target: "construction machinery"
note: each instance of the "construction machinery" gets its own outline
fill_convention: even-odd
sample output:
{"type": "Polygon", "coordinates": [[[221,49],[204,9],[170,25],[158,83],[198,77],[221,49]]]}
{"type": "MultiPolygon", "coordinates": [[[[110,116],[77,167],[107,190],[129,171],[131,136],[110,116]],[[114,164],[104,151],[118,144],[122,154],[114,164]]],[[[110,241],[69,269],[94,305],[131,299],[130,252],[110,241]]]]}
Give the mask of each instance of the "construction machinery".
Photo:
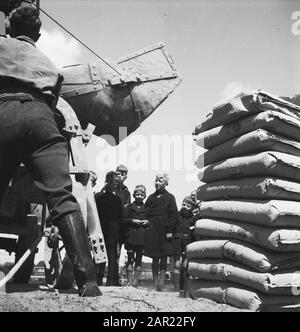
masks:
{"type": "MultiPolygon", "coordinates": [[[[87,229],[95,262],[100,263],[106,261],[106,254],[105,245],[89,176],[89,172],[85,149],[92,135],[102,137],[112,144],[117,144],[138,128],[176,88],[181,82],[172,59],[163,44],[159,43],[128,55],[113,63],[109,63],[101,58],[97,62],[65,67],[62,70],[64,80],[57,108],[58,120],[69,142],[70,152],[70,172],[73,182],[73,193],[81,206],[87,229]]],[[[46,236],[46,252],[45,256],[46,280],[58,288],[69,288],[73,282],[72,269],[67,257],[62,261],[60,255],[59,241],[54,240],[60,236],[46,226],[47,209],[42,195],[34,185],[24,167],[20,167],[3,197],[1,197],[0,214],[0,234],[12,234],[19,238],[15,239],[0,236],[0,249],[4,249],[11,253],[16,252],[16,264],[7,276],[0,283],[0,288],[10,279],[19,283],[28,282],[32,270],[37,244],[46,236]],[[49,237],[53,240],[49,246],[49,237]]],[[[0,0],[0,10],[7,14],[13,9],[20,5],[30,2],[39,7],[39,1],[6,1],[0,0]]]]}

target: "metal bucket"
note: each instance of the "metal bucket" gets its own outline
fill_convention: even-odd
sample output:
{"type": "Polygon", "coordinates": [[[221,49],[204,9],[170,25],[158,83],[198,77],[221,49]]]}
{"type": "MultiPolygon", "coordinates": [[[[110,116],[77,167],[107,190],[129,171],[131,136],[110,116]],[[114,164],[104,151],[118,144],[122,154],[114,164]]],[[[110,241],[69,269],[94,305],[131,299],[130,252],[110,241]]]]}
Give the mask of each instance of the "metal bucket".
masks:
{"type": "Polygon", "coordinates": [[[120,128],[126,128],[128,135],[136,130],[143,121],[154,112],[157,107],[174,91],[181,81],[174,66],[174,62],[166,50],[163,44],[159,44],[134,53],[119,60],[116,65],[111,66],[105,62],[100,62],[76,65],[63,68],[64,80],[61,95],[73,108],[84,130],[90,122],[96,127],[94,133],[96,136],[108,135],[112,136],[117,144],[125,137],[120,137],[120,128]]]}

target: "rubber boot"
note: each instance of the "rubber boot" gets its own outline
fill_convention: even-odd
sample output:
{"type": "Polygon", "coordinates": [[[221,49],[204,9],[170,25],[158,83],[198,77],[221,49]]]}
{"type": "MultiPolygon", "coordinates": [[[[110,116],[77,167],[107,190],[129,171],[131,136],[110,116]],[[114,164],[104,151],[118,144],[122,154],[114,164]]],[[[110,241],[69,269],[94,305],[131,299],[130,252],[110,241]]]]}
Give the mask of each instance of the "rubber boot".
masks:
{"type": "Polygon", "coordinates": [[[136,269],[135,267],[134,278],[133,285],[134,287],[138,287],[139,285],[140,278],[141,272],[141,267],[137,267],[136,269]]]}
{"type": "Polygon", "coordinates": [[[127,285],[129,286],[133,286],[133,269],[132,267],[128,267],[127,270],[127,285]]]}
{"type": "Polygon", "coordinates": [[[81,212],[75,212],[67,215],[60,219],[57,225],[59,229],[67,254],[73,265],[74,272],[76,283],[78,287],[78,294],[82,297],[94,297],[103,295],[97,285],[95,266],[91,256],[91,253],[88,238],[81,212]]]}
{"type": "Polygon", "coordinates": [[[175,271],[173,276],[174,278],[174,290],[175,292],[179,292],[180,286],[180,273],[177,273],[175,271]]]}
{"type": "Polygon", "coordinates": [[[157,290],[159,291],[163,291],[165,284],[165,280],[166,270],[162,270],[161,269],[160,274],[157,290]]]}

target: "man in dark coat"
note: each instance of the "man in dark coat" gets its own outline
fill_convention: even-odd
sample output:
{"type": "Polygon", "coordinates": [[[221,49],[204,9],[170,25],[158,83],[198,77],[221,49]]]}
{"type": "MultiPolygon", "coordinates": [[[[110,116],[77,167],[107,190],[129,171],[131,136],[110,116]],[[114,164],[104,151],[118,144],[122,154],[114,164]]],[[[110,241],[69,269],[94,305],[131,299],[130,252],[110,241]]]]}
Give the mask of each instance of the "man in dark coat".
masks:
{"type": "Polygon", "coordinates": [[[146,189],[144,185],[139,185],[135,187],[133,197],[134,195],[135,200],[132,204],[128,205],[125,209],[124,219],[125,247],[127,251],[128,260],[127,267],[127,281],[128,285],[132,285],[137,287],[139,282],[141,272],[142,260],[144,250],[145,234],[145,229],[149,226],[149,222],[147,219],[147,211],[144,205],[144,200],[146,197],[146,189]]]}
{"type": "Polygon", "coordinates": [[[155,185],[156,189],[155,193],[149,196],[145,205],[148,211],[149,223],[149,228],[146,232],[145,239],[145,256],[153,258],[152,265],[153,281],[155,286],[158,291],[162,291],[164,286],[167,263],[167,257],[173,255],[173,248],[172,243],[173,229],[178,217],[178,212],[175,197],[165,189],[169,181],[167,174],[160,174],[156,176],[155,185]]]}
{"type": "MultiPolygon", "coordinates": [[[[119,165],[116,169],[116,183],[114,193],[121,199],[123,210],[124,211],[126,207],[130,204],[131,204],[131,195],[128,189],[125,185],[124,182],[126,181],[128,174],[128,169],[127,167],[123,165],[119,165]]],[[[121,252],[122,246],[124,243],[124,235],[123,222],[120,227],[120,232],[118,246],[118,260],[119,260],[121,252]]],[[[114,275],[114,281],[115,283],[119,283],[119,274],[114,275]]]]}
{"type": "MultiPolygon", "coordinates": [[[[116,174],[115,172],[108,172],[106,176],[105,186],[100,193],[96,193],[95,197],[97,208],[106,246],[108,259],[108,265],[107,286],[119,286],[119,281],[114,278],[118,274],[119,265],[118,258],[118,247],[120,227],[123,217],[123,211],[121,199],[114,194],[116,174]]],[[[102,285],[106,263],[100,264],[97,272],[98,278],[98,285],[102,285]]]]}
{"type": "Polygon", "coordinates": [[[54,114],[61,86],[62,78],[56,67],[35,45],[40,36],[41,22],[37,11],[32,5],[26,5],[13,10],[9,18],[11,39],[0,35],[0,198],[21,162],[24,163],[31,175],[35,184],[44,194],[49,210],[53,224],[58,227],[61,236],[67,253],[72,262],[79,295],[84,296],[97,296],[101,294],[96,282],[96,275],[84,222],[78,202],[72,194],[72,183],[69,171],[68,144],[66,140],[59,131],[54,114]]]}

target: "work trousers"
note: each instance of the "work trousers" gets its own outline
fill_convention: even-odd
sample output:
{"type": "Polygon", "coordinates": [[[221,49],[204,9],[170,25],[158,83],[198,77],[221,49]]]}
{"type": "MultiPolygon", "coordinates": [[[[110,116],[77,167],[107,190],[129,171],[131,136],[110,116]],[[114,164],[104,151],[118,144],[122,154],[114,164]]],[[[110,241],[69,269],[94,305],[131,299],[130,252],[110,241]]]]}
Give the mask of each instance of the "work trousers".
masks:
{"type": "Polygon", "coordinates": [[[43,101],[36,100],[29,95],[27,99],[23,96],[21,100],[4,97],[0,94],[0,197],[1,197],[21,162],[23,162],[33,179],[35,185],[43,192],[54,224],[62,218],[63,216],[73,212],[80,211],[80,207],[72,193],[72,182],[69,173],[68,145],[66,140],[59,131],[55,120],[54,113],[48,105],[43,101]]]}
{"type": "MultiPolygon", "coordinates": [[[[119,270],[118,239],[116,238],[110,238],[110,242],[106,243],[106,248],[108,261],[107,282],[107,286],[118,286],[119,282],[119,273],[118,275],[119,270]]],[[[106,263],[99,264],[97,275],[98,273],[98,280],[101,280],[101,284],[103,279],[106,265],[106,263]]]]}

